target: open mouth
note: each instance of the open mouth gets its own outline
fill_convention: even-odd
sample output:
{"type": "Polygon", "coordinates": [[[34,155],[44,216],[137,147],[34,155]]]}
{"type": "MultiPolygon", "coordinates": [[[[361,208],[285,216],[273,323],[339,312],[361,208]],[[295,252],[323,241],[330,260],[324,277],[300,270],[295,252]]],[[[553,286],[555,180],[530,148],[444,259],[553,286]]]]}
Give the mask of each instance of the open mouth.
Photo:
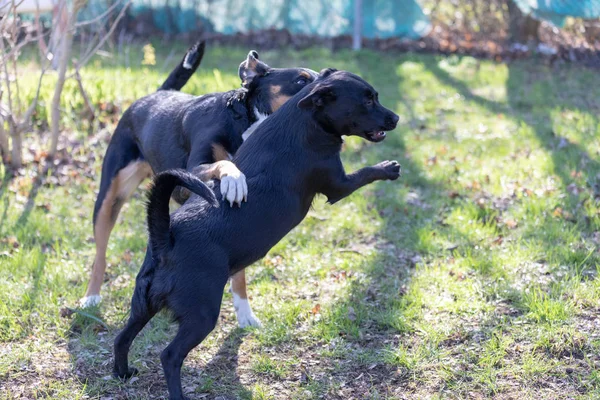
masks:
{"type": "Polygon", "coordinates": [[[372,142],[379,142],[383,141],[386,137],[386,133],[383,131],[373,131],[375,132],[370,132],[366,134],[367,141],[368,140],[372,142]]]}

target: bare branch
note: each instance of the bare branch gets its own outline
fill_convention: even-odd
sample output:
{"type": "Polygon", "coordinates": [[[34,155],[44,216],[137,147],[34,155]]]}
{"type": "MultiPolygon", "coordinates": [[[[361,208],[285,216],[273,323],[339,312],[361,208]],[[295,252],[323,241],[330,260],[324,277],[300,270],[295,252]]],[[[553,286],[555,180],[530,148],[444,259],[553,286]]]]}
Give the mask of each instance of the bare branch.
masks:
{"type": "Polygon", "coordinates": [[[75,78],[78,84],[81,93],[88,111],[90,114],[90,119],[93,120],[95,119],[95,111],[91,101],[90,101],[89,97],[86,92],[78,69],[77,69],[75,73],[75,78]]]}
{"type": "Polygon", "coordinates": [[[10,152],[9,147],[8,137],[5,132],[4,123],[5,118],[2,112],[2,105],[1,100],[2,102],[3,93],[2,86],[0,86],[0,154],[2,157],[2,163],[8,163],[8,157],[10,152]]]}
{"type": "Polygon", "coordinates": [[[58,70],[58,77],[54,92],[53,98],[51,104],[51,145],[49,155],[51,158],[55,155],[58,145],[58,141],[60,133],[59,129],[60,117],[60,100],[65,81],[65,77],[71,50],[72,49],[73,33],[71,28],[74,24],[76,20],[77,14],[83,2],[75,0],[72,11],[68,15],[66,34],[62,37],[58,70]]]}
{"type": "Polygon", "coordinates": [[[9,146],[8,137],[6,134],[4,126],[4,119],[0,114],[0,154],[4,163],[8,162],[8,156],[10,153],[9,146]]]}
{"type": "Polygon", "coordinates": [[[91,20],[83,21],[75,24],[74,28],[78,28],[95,23],[103,19],[107,16],[123,2],[119,0],[118,1],[106,10],[105,12],[91,20]]]}
{"type": "MultiPolygon", "coordinates": [[[[8,104],[9,113],[12,115],[12,96],[10,84],[10,78],[8,72],[7,62],[6,61],[2,63],[2,65],[4,74],[5,82],[7,88],[8,104]]],[[[5,46],[5,42],[3,37],[0,37],[0,50],[2,50],[2,53],[6,53],[5,46]]]]}
{"type": "MultiPolygon", "coordinates": [[[[111,36],[119,21],[124,17],[125,13],[132,1],[133,0],[127,0],[127,2],[121,10],[117,17],[110,28],[106,35],[105,35],[99,40],[98,44],[94,47],[92,51],[87,53],[83,58],[83,59],[77,62],[75,68],[78,69],[87,64],[93,55],[103,46],[107,39],[111,36]]],[[[71,78],[75,75],[73,74],[68,77],[71,78]]]]}
{"type": "Polygon", "coordinates": [[[48,67],[48,63],[47,62],[43,64],[38,81],[35,95],[29,107],[25,113],[18,127],[19,131],[25,130],[29,125],[34,112],[37,106],[43,78],[46,72],[48,67]]]}

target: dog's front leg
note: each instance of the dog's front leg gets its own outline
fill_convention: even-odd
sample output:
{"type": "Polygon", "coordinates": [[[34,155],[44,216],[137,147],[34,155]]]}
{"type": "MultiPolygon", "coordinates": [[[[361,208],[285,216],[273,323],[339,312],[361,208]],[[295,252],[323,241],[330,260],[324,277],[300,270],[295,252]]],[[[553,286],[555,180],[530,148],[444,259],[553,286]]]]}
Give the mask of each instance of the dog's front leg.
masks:
{"type": "MultiPolygon", "coordinates": [[[[210,164],[206,164],[195,167],[190,171],[197,176],[203,181],[206,182],[212,179],[219,179],[221,183],[220,186],[222,197],[228,201],[231,207],[235,203],[241,206],[242,201],[247,201],[248,189],[245,176],[231,161],[223,160],[210,164]]],[[[187,189],[178,187],[174,192],[173,197],[178,203],[182,204],[188,199],[190,194],[187,189]]]]}
{"type": "Polygon", "coordinates": [[[396,161],[384,161],[373,166],[363,168],[351,174],[347,175],[343,173],[336,178],[329,181],[322,192],[326,195],[330,204],[333,204],[346,197],[358,189],[368,184],[378,180],[394,180],[401,176],[401,165],[396,161]]]}

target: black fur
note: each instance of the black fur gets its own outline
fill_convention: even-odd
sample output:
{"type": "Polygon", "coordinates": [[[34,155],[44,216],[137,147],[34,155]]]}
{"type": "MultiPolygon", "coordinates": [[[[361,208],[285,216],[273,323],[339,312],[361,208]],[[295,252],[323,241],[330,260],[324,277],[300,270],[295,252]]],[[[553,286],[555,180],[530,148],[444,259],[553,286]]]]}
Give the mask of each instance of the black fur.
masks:
{"type": "MultiPolygon", "coordinates": [[[[254,107],[262,114],[272,114],[273,93],[270,89],[276,86],[279,90],[278,95],[290,97],[315,79],[317,75],[314,71],[302,68],[272,68],[258,59],[257,51],[251,51],[245,61],[240,64],[239,71],[244,87],[232,91],[195,96],[172,90],[182,87],[201,62],[205,43],[196,43],[158,91],[136,101],[124,113],[111,139],[103,163],[99,194],[95,204],[93,221],[95,225],[97,215],[113,180],[121,170],[134,161],[145,161],[149,163],[154,173],[176,168],[191,170],[200,165],[214,163],[213,145],[219,145],[233,155],[243,142],[242,135],[255,120],[254,107]],[[186,60],[195,60],[192,69],[183,68],[186,60]]],[[[186,199],[178,196],[176,200],[181,203],[186,199]]]]}
{"type": "Polygon", "coordinates": [[[180,380],[180,369],[186,355],[207,336],[217,323],[224,286],[229,276],[261,258],[282,238],[304,218],[316,194],[324,194],[330,203],[335,203],[361,187],[376,180],[394,180],[400,176],[400,165],[394,161],[385,161],[346,176],[340,157],[343,135],[358,135],[372,141],[380,141],[385,136],[378,132],[395,129],[398,119],[395,114],[378,103],[376,91],[366,82],[352,73],[326,70],[321,78],[301,91],[264,122],[239,150],[233,160],[246,176],[252,200],[242,208],[210,207],[204,186],[189,185],[192,176],[182,171],[168,171],[159,176],[159,181],[170,179],[168,187],[184,183],[200,196],[194,196],[169,217],[167,207],[155,205],[165,201],[171,193],[162,193],[156,186],[149,199],[149,244],[146,258],[137,277],[129,323],[115,340],[115,357],[114,374],[124,379],[133,372],[128,366],[127,353],[134,338],[155,313],[165,306],[170,310],[179,324],[179,331],[174,339],[161,355],[170,399],[183,399],[180,380]]]}
{"type": "Polygon", "coordinates": [[[180,90],[187,82],[198,68],[203,58],[205,47],[205,41],[201,41],[194,44],[188,51],[178,66],[171,73],[167,79],[159,89],[160,90],[180,90]]]}
{"type": "Polygon", "coordinates": [[[147,207],[147,220],[149,231],[154,232],[154,239],[152,242],[152,250],[154,254],[160,254],[165,250],[170,248],[170,220],[163,217],[169,214],[169,201],[172,193],[177,186],[183,187],[200,196],[208,202],[211,206],[218,207],[219,204],[212,190],[202,181],[194,175],[186,173],[182,170],[172,170],[168,173],[164,173],[160,174],[156,177],[152,188],[148,193],[149,200],[147,207]]]}

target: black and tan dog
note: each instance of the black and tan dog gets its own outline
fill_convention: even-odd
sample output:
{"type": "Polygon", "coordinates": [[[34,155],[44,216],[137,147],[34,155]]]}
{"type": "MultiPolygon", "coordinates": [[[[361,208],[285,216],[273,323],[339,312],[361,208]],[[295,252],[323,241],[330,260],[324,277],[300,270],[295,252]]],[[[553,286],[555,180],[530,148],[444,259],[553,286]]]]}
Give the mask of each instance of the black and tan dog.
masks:
{"type": "Polygon", "coordinates": [[[294,227],[304,219],[316,194],[324,194],[330,203],[335,203],[365,185],[378,180],[394,180],[400,176],[400,165],[394,161],[385,161],[374,166],[363,168],[349,175],[345,173],[340,157],[343,135],[357,135],[374,142],[384,140],[386,131],[396,128],[399,117],[379,104],[376,91],[360,77],[344,71],[324,70],[320,78],[301,91],[265,121],[241,147],[233,160],[246,175],[253,199],[241,208],[231,208],[219,202],[211,189],[195,176],[183,170],[168,171],[157,176],[149,197],[148,212],[149,242],[146,257],[136,280],[129,321],[123,331],[116,337],[114,373],[117,377],[126,378],[136,371],[128,366],[128,352],[132,341],[150,319],[161,309],[169,308],[179,325],[179,332],[160,356],[171,399],[183,399],[179,371],[187,354],[212,331],[218,319],[224,287],[229,277],[261,258],[294,227]],[[198,195],[191,198],[169,217],[169,199],[175,186],[183,186],[198,195]]]}
{"type": "MultiPolygon", "coordinates": [[[[317,77],[317,72],[303,68],[272,68],[258,59],[258,54],[252,50],[239,67],[239,75],[242,81],[242,88],[222,93],[214,93],[196,97],[176,91],[183,87],[200,63],[204,52],[204,42],[194,45],[158,91],[134,102],[120,120],[108,147],[103,163],[100,189],[95,205],[93,218],[96,254],[86,294],[81,303],[83,307],[97,304],[100,300],[100,290],[106,267],[106,253],[108,241],[121,207],[143,180],[152,174],[174,168],[181,168],[192,171],[204,180],[216,178],[221,180],[221,195],[231,203],[240,203],[247,197],[247,188],[244,175],[228,160],[260,122],[317,77]]],[[[237,316],[240,326],[257,326],[261,323],[253,314],[247,299],[245,277],[243,272],[232,278],[232,289],[237,316]]],[[[176,192],[174,198],[181,203],[186,199],[184,193],[176,192]]]]}

